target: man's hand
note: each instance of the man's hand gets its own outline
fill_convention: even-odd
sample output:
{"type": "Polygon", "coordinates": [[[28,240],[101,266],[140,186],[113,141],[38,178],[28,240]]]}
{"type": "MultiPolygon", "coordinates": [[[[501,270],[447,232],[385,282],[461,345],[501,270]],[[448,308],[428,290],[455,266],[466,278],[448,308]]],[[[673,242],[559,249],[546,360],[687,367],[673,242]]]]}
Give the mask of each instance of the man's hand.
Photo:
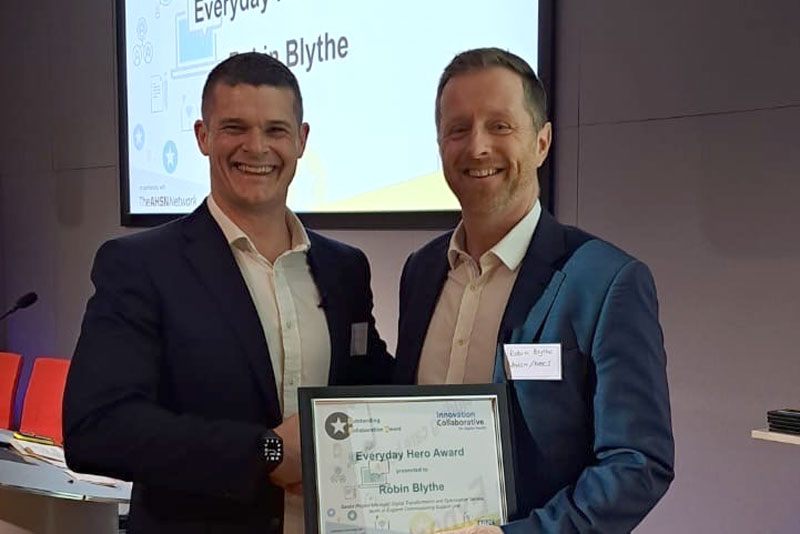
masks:
{"type": "Polygon", "coordinates": [[[302,483],[298,483],[290,485],[288,487],[284,488],[286,492],[296,495],[301,496],[303,496],[303,488],[302,483]]]}
{"type": "Polygon", "coordinates": [[[271,472],[270,477],[273,483],[287,489],[291,486],[299,486],[302,481],[301,461],[299,419],[296,413],[287,418],[277,427],[273,431],[283,440],[283,460],[279,466],[271,472]]]}
{"type": "Polygon", "coordinates": [[[466,528],[454,531],[447,531],[446,534],[503,534],[503,531],[499,527],[495,526],[481,526],[475,525],[466,528]]]}

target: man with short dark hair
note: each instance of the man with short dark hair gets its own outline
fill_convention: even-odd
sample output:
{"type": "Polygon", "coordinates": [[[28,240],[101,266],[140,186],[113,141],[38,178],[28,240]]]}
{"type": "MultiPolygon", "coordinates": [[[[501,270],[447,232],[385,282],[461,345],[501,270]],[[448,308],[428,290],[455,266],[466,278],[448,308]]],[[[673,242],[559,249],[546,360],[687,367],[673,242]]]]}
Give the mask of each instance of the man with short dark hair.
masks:
{"type": "Polygon", "coordinates": [[[65,452],[70,467],[133,481],[129,532],[302,533],[302,495],[296,390],[298,386],[388,381],[391,362],[373,324],[369,266],[363,252],[306,230],[286,205],[287,190],[305,146],[310,127],[302,119],[302,101],[296,79],[286,67],[266,54],[248,53],[226,59],[210,73],[203,92],[203,119],[195,124],[196,142],[210,164],[211,194],[192,214],[161,227],[107,242],[98,251],[91,276],[97,290],[89,302],[70,371],[64,402],[65,452]]]}
{"type": "Polygon", "coordinates": [[[459,533],[627,533],[633,529],[664,494],[673,478],[673,445],[662,333],[658,322],[655,286],[648,267],[621,250],[578,229],[559,224],[540,206],[537,170],[546,161],[553,130],[547,119],[544,90],[532,69],[519,57],[498,49],[476,49],[459,54],[443,72],[437,93],[436,110],[438,141],[445,178],[461,204],[462,220],[455,231],[434,240],[410,256],[402,273],[395,383],[508,383],[517,511],[505,526],[471,526],[459,533]]]}

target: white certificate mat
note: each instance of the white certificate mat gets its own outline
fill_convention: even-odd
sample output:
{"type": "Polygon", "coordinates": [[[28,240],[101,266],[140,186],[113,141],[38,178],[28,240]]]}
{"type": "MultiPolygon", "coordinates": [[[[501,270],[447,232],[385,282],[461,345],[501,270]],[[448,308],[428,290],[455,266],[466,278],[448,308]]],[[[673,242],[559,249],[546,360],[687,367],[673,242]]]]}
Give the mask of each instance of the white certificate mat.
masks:
{"type": "Polygon", "coordinates": [[[506,493],[497,395],[445,395],[435,396],[340,398],[316,398],[311,400],[311,407],[316,463],[316,529],[306,531],[330,534],[352,534],[429,533],[477,524],[500,525],[507,521],[506,493]]]}

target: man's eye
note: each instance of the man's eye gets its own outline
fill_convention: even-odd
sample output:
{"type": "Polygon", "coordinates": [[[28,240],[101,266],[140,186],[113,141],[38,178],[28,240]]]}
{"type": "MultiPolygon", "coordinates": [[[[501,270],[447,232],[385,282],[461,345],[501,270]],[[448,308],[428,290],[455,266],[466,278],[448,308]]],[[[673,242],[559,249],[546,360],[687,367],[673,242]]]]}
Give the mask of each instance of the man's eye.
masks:
{"type": "Polygon", "coordinates": [[[505,123],[497,123],[491,126],[494,131],[501,132],[511,131],[511,127],[509,124],[505,123]]]}
{"type": "Polygon", "coordinates": [[[448,137],[459,137],[464,135],[469,132],[469,128],[462,126],[456,126],[448,129],[447,134],[448,137]]]}
{"type": "Polygon", "coordinates": [[[221,130],[227,133],[238,133],[242,131],[244,131],[243,130],[242,126],[229,124],[230,125],[226,125],[222,126],[221,130]]]}

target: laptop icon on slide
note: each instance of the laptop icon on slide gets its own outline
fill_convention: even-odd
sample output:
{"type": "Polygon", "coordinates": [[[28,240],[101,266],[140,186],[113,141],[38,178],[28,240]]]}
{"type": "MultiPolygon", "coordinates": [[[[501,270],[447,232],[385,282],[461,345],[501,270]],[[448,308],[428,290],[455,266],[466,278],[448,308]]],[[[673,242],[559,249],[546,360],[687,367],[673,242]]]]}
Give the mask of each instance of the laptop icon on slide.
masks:
{"type": "Polygon", "coordinates": [[[185,12],[176,15],[176,66],[171,72],[172,78],[181,78],[207,74],[210,69],[216,62],[216,28],[207,28],[203,30],[190,31],[188,18],[185,12]]]}

